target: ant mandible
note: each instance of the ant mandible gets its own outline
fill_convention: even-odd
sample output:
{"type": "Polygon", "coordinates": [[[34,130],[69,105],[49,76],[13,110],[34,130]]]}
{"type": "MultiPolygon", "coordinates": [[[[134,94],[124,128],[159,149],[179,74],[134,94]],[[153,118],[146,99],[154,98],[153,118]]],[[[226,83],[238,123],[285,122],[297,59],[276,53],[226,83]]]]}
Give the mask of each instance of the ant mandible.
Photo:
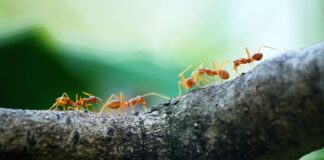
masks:
{"type": "Polygon", "coordinates": [[[189,66],[182,71],[178,76],[179,79],[180,77],[180,81],[178,81],[179,96],[181,96],[181,85],[182,85],[186,93],[190,88],[192,88],[196,85],[201,86],[197,83],[201,81],[198,80],[201,80],[204,84],[208,84],[209,82],[209,81],[200,75],[199,69],[204,65],[203,63],[195,69],[191,74],[191,77],[186,78],[184,75],[192,66],[192,65],[189,66]]]}
{"type": "Polygon", "coordinates": [[[262,45],[258,50],[258,52],[254,53],[251,58],[250,53],[247,47],[245,48],[247,56],[249,57],[247,58],[242,58],[238,59],[233,62],[234,63],[233,68],[236,72],[236,76],[238,73],[238,69],[237,69],[239,65],[243,64],[247,64],[247,63],[251,64],[255,61],[260,61],[264,55],[260,52],[262,48],[275,49],[276,51],[276,48],[273,48],[268,46],[262,45]]]}
{"type": "Polygon", "coordinates": [[[127,102],[125,99],[125,97],[123,92],[120,92],[120,95],[118,99],[118,96],[116,94],[112,94],[105,103],[99,113],[101,113],[103,112],[105,108],[116,109],[118,109],[119,113],[121,114],[123,108],[125,108],[124,114],[126,114],[128,107],[132,107],[132,108],[134,111],[133,107],[137,105],[137,104],[141,104],[144,110],[146,109],[146,102],[145,97],[150,96],[157,96],[166,99],[170,99],[170,98],[160,94],[153,92],[149,93],[129,99],[127,102]],[[114,99],[114,100],[111,99],[115,98],[114,99]]]}
{"type": "Polygon", "coordinates": [[[64,92],[61,97],[59,97],[57,98],[55,103],[51,106],[49,110],[53,109],[55,106],[55,110],[58,110],[58,107],[61,106],[62,106],[64,111],[67,109],[70,110],[68,109],[73,109],[73,107],[68,107],[70,106],[74,106],[75,104],[69,97],[67,94],[67,93],[64,92]]]}

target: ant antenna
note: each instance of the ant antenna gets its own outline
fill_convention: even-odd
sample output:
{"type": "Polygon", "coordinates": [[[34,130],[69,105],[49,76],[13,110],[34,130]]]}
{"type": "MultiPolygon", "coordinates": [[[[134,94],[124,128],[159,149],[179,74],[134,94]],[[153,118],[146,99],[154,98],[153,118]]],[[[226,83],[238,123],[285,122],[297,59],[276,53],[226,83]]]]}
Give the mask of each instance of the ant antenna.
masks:
{"type": "Polygon", "coordinates": [[[197,68],[196,66],[196,70],[195,68],[191,75],[192,76],[196,75],[196,73],[199,69],[203,68],[204,63],[200,64],[197,68]]]}
{"type": "Polygon", "coordinates": [[[62,95],[62,97],[65,96],[70,99],[67,93],[65,91],[62,95]]]}
{"type": "Polygon", "coordinates": [[[230,61],[226,60],[222,62],[220,68],[219,66],[219,70],[222,70],[224,68],[225,64],[229,62],[230,61]]]}
{"type": "Polygon", "coordinates": [[[172,98],[168,97],[167,97],[163,95],[153,92],[149,92],[151,93],[144,94],[143,97],[152,96],[157,96],[167,100],[172,98]]]}
{"type": "Polygon", "coordinates": [[[275,50],[279,50],[279,49],[271,47],[265,45],[261,45],[258,51],[259,54],[262,48],[266,48],[275,50]]]}
{"type": "Polygon", "coordinates": [[[92,94],[85,92],[82,93],[88,96],[94,96],[92,94]]]}

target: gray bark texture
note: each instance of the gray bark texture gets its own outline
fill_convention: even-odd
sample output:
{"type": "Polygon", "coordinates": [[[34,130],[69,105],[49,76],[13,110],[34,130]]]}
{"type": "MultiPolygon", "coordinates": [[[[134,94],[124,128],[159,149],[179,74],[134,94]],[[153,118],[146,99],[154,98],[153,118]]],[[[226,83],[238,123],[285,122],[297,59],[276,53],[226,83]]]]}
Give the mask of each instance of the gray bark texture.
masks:
{"type": "Polygon", "coordinates": [[[286,51],[279,56],[262,62],[250,71],[234,79],[218,84],[213,84],[192,91],[180,97],[176,97],[165,103],[150,107],[148,110],[137,115],[131,115],[124,117],[111,117],[97,113],[26,110],[0,109],[0,159],[7,159],[198,159],[243,160],[258,159],[262,160],[277,159],[297,159],[309,152],[324,147],[324,42],[310,47],[291,51],[286,51]]]}

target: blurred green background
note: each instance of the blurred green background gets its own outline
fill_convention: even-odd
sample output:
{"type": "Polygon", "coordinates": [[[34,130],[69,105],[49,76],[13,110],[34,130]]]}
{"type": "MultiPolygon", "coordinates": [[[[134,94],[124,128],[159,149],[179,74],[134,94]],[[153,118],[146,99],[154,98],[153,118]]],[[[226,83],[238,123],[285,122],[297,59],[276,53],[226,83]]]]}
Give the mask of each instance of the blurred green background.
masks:
{"type": "MultiPolygon", "coordinates": [[[[147,0],[134,1],[130,0],[95,0],[90,1],[68,0],[64,1],[24,0],[0,0],[0,107],[4,107],[32,109],[48,109],[64,91],[71,96],[86,91],[105,99],[111,94],[124,91],[128,98],[151,91],[157,92],[172,97],[178,95],[177,84],[177,74],[190,64],[198,65],[203,62],[208,65],[213,58],[218,64],[225,60],[231,61],[237,58],[246,56],[243,47],[248,47],[254,51],[261,45],[266,45],[281,49],[294,49],[318,43],[324,40],[324,1],[320,0],[305,1],[285,0],[260,1],[256,0],[235,1],[231,0],[207,0],[199,1],[193,0],[179,1],[163,0],[165,1],[147,0]]],[[[277,51],[264,50],[265,60],[281,53],[277,51]]],[[[231,77],[236,77],[229,63],[225,68],[231,71],[231,77]]],[[[241,71],[250,70],[251,66],[241,67],[241,71]]]]}

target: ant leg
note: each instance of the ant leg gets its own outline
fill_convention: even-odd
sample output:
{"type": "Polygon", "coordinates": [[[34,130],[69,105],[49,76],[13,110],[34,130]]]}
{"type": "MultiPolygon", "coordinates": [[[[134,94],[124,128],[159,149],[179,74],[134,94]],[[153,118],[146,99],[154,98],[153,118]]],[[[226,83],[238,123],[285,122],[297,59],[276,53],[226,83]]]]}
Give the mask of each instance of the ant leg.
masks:
{"type": "Polygon", "coordinates": [[[127,115],[128,107],[129,106],[125,106],[124,115],[127,115]]]}
{"type": "Polygon", "coordinates": [[[230,61],[223,61],[221,64],[220,69],[218,70],[222,70],[224,68],[225,64],[229,62],[230,61]]]}
{"type": "MultiPolygon", "coordinates": [[[[204,63],[201,64],[192,71],[191,76],[193,77],[197,75],[199,75],[198,69],[199,70],[201,68],[203,68],[204,63]]],[[[195,80],[194,79],[194,81],[195,81],[195,80]]]]}
{"type": "Polygon", "coordinates": [[[178,86],[179,96],[181,96],[181,87],[182,81],[178,81],[178,86]]]}
{"type": "Polygon", "coordinates": [[[238,75],[238,66],[235,66],[235,63],[233,66],[233,71],[234,69],[237,77],[238,75]]]}
{"type": "Polygon", "coordinates": [[[217,67],[215,66],[217,66],[215,60],[212,60],[211,64],[212,62],[212,67],[214,71],[217,71],[217,67]]]}
{"type": "Polygon", "coordinates": [[[159,94],[155,92],[149,92],[151,93],[147,93],[143,95],[143,97],[152,96],[157,96],[163,98],[167,100],[171,98],[166,96],[165,96],[161,94],[159,94]]]}
{"type": "Polygon", "coordinates": [[[66,108],[69,110],[67,111],[74,110],[76,111],[77,109],[73,107],[70,106],[66,108]]]}
{"type": "Polygon", "coordinates": [[[199,74],[198,70],[203,67],[204,63],[203,63],[197,67],[196,68],[192,73],[191,75],[193,78],[193,80],[196,84],[198,82],[199,78],[199,74]]]}
{"type": "Polygon", "coordinates": [[[178,76],[178,78],[182,78],[185,79],[185,77],[183,76],[185,72],[186,72],[193,66],[191,65],[190,65],[182,71],[178,76]]]}
{"type": "Polygon", "coordinates": [[[60,111],[59,108],[60,105],[57,105],[55,108],[56,111],[60,111]]]}
{"type": "Polygon", "coordinates": [[[118,100],[118,98],[116,94],[112,94],[107,100],[105,103],[106,104],[103,104],[101,109],[99,113],[102,113],[104,109],[105,109],[107,104],[111,101],[112,98],[114,98],[118,100]]]}
{"type": "MultiPolygon", "coordinates": [[[[211,83],[208,81],[209,80],[202,76],[200,77],[201,81],[206,85],[211,83]]],[[[215,76],[214,75],[214,77],[215,77],[215,76]]]]}
{"type": "Polygon", "coordinates": [[[125,105],[124,109],[125,107],[124,115],[127,115],[128,109],[129,108],[131,108],[131,112],[134,113],[135,113],[135,109],[134,108],[135,106],[134,105],[130,103],[131,104],[125,105]]]}
{"type": "Polygon", "coordinates": [[[105,108],[105,106],[102,106],[102,107],[99,113],[102,113],[105,108]]]}
{"type": "Polygon", "coordinates": [[[201,64],[195,68],[193,72],[192,73],[196,72],[197,71],[201,68],[203,68],[204,63],[201,64]]]}
{"type": "Polygon", "coordinates": [[[184,75],[185,72],[189,70],[189,69],[193,66],[191,65],[189,66],[178,75],[178,78],[180,78],[180,82],[179,80],[178,82],[179,96],[181,96],[181,86],[182,84],[184,88],[186,88],[185,83],[186,79],[184,75]]]}
{"type": "MultiPolygon", "coordinates": [[[[212,62],[212,67],[214,71],[217,71],[217,66],[215,61],[213,59],[212,61],[211,64],[212,62]]],[[[216,76],[213,77],[214,81],[216,81],[216,76]]]]}
{"type": "Polygon", "coordinates": [[[48,109],[50,110],[54,108],[55,106],[56,108],[57,103],[55,103],[48,109]]]}
{"type": "Polygon", "coordinates": [[[245,49],[249,60],[250,59],[251,59],[250,53],[247,47],[245,49]]]}
{"type": "Polygon", "coordinates": [[[121,114],[122,113],[122,109],[125,108],[126,110],[128,106],[127,105],[125,101],[125,96],[123,92],[120,92],[120,101],[121,105],[119,109],[121,110],[119,110],[121,114]]]}
{"type": "Polygon", "coordinates": [[[146,111],[147,109],[146,102],[145,99],[142,103],[142,107],[143,111],[146,111]]]}
{"type": "Polygon", "coordinates": [[[118,110],[118,115],[123,116],[122,113],[122,107],[119,107],[118,110]]]}
{"type": "Polygon", "coordinates": [[[64,96],[70,99],[67,93],[65,91],[62,95],[62,98],[64,96]]]}
{"type": "Polygon", "coordinates": [[[143,111],[146,111],[147,109],[146,103],[143,103],[142,106],[143,111]]]}
{"type": "Polygon", "coordinates": [[[116,94],[112,94],[105,103],[104,105],[106,105],[113,99],[111,98],[116,98],[114,99],[119,100],[118,96],[116,94]]]}
{"type": "Polygon", "coordinates": [[[103,105],[104,104],[102,100],[98,97],[96,97],[100,105],[103,105]]]}
{"type": "Polygon", "coordinates": [[[186,83],[185,81],[187,80],[182,80],[184,81],[179,81],[178,84],[179,92],[179,96],[181,96],[182,95],[181,90],[181,85],[182,85],[185,92],[186,94],[188,92],[188,88],[189,88],[186,83]]]}
{"type": "Polygon", "coordinates": [[[95,109],[94,105],[90,105],[92,106],[92,112],[95,113],[96,113],[96,109],[95,109]]]}

